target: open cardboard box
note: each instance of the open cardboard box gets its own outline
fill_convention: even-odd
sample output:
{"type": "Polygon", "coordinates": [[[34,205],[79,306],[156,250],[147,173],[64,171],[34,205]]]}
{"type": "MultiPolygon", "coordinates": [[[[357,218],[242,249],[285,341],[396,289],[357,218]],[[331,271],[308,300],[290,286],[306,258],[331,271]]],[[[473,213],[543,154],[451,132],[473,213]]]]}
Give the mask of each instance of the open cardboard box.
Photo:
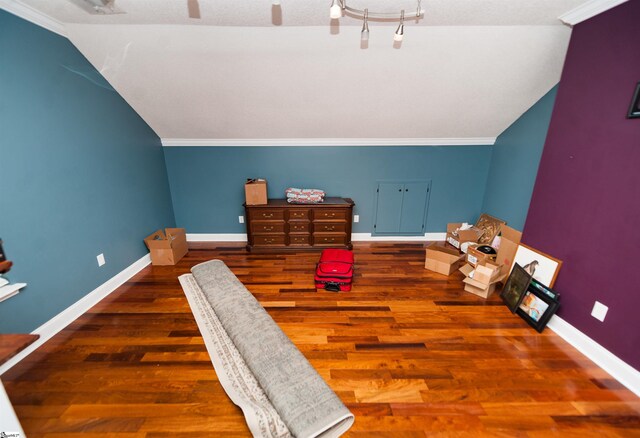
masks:
{"type": "Polygon", "coordinates": [[[165,231],[159,230],[143,240],[150,251],[151,255],[152,265],[175,265],[188,252],[188,248],[186,238],[186,230],[183,228],[166,228],[165,231]]]}
{"type": "Polygon", "coordinates": [[[449,223],[447,226],[447,232],[446,241],[453,246],[463,252],[467,253],[466,245],[462,245],[467,242],[490,245],[498,234],[506,222],[484,213],[482,213],[475,225],[470,230],[457,230],[463,223],[449,223]]]}
{"type": "Polygon", "coordinates": [[[468,242],[477,242],[483,234],[483,231],[474,227],[468,230],[457,230],[464,224],[460,223],[448,223],[447,226],[446,242],[450,244],[459,250],[460,250],[463,243],[468,242]]]}
{"type": "Polygon", "coordinates": [[[496,264],[487,262],[485,265],[479,265],[474,268],[470,264],[465,264],[460,270],[465,276],[464,282],[465,286],[464,290],[487,299],[495,290],[497,283],[501,282],[506,276],[506,274],[502,274],[502,267],[496,264]]]}
{"type": "Polygon", "coordinates": [[[478,245],[469,245],[467,251],[466,260],[470,265],[474,266],[482,265],[488,262],[494,262],[496,258],[496,254],[492,254],[494,255],[484,253],[476,249],[478,245]]]}
{"type": "Polygon", "coordinates": [[[458,269],[464,258],[464,255],[462,255],[456,250],[439,245],[435,243],[433,243],[426,248],[425,268],[447,276],[458,269]]]}

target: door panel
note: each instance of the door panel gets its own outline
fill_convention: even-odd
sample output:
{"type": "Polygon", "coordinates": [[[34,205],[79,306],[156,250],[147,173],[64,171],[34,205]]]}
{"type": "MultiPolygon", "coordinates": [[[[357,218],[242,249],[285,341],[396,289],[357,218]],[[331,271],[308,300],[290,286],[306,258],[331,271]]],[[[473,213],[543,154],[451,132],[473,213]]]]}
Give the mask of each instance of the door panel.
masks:
{"type": "Polygon", "coordinates": [[[408,182],[404,184],[404,188],[399,232],[404,233],[420,234],[424,233],[425,208],[428,197],[428,190],[429,184],[426,182],[408,182]]]}
{"type": "Polygon", "coordinates": [[[400,225],[400,218],[402,205],[403,187],[403,183],[378,183],[378,194],[376,218],[374,233],[398,233],[400,225]]]}

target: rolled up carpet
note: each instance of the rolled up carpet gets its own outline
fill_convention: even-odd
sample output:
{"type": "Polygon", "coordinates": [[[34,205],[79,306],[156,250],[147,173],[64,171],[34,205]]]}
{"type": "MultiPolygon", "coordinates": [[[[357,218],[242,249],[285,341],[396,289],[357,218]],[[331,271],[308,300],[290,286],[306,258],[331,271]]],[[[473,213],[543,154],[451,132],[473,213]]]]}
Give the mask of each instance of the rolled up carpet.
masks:
{"type": "Polygon", "coordinates": [[[221,260],[214,260],[192,267],[192,275],[182,275],[180,279],[201,331],[204,337],[227,337],[229,344],[223,349],[235,348],[238,357],[224,353],[229,358],[226,365],[221,363],[214,347],[206,344],[221,383],[233,401],[242,408],[253,436],[276,437],[338,437],[350,428],[354,420],[352,414],[252,295],[221,260]],[[243,366],[249,371],[250,378],[239,371],[243,366]],[[213,329],[217,321],[224,336],[213,329]],[[251,378],[255,379],[258,388],[252,388],[251,378]],[[286,425],[286,432],[281,431],[281,424],[286,425]]]}

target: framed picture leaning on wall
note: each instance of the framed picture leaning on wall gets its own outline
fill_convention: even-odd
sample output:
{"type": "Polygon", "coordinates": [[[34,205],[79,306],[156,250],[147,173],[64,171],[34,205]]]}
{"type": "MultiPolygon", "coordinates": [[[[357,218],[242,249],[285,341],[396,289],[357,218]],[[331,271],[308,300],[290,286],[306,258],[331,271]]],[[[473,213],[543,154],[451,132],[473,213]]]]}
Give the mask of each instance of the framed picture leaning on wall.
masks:
{"type": "Polygon", "coordinates": [[[516,313],[519,305],[523,297],[527,290],[532,279],[531,275],[525,271],[523,267],[516,263],[515,263],[511,272],[501,292],[500,296],[512,313],[516,313]]]}
{"type": "Polygon", "coordinates": [[[521,243],[518,247],[513,262],[525,267],[531,275],[532,273],[534,279],[548,287],[553,287],[560,268],[562,265],[562,261],[538,250],[521,243]]]}
{"type": "Polygon", "coordinates": [[[531,326],[541,334],[550,319],[557,310],[559,306],[558,298],[558,294],[549,288],[534,280],[529,285],[521,300],[516,312],[521,317],[531,326]]]}

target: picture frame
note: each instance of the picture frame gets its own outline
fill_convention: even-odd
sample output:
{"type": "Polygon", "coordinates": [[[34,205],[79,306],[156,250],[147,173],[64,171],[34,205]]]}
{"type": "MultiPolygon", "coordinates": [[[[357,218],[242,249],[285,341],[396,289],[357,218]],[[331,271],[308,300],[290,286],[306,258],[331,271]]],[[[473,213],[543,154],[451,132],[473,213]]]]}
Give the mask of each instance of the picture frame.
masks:
{"type": "Polygon", "coordinates": [[[560,297],[560,294],[552,289],[544,285],[533,278],[532,279],[532,280],[529,287],[534,288],[550,297],[552,299],[558,301],[560,297]]]}
{"type": "Polygon", "coordinates": [[[516,313],[540,334],[543,331],[550,319],[556,312],[559,306],[559,301],[551,296],[559,296],[556,292],[542,285],[542,288],[537,287],[536,283],[531,282],[517,307],[516,313]]]}
{"type": "Polygon", "coordinates": [[[529,287],[532,277],[523,267],[516,263],[513,268],[506,282],[505,283],[500,295],[503,301],[512,313],[516,313],[522,299],[529,287]]]}
{"type": "Polygon", "coordinates": [[[521,243],[518,246],[514,259],[514,267],[516,262],[521,266],[526,267],[534,262],[536,265],[535,270],[533,274],[533,278],[544,285],[550,288],[553,288],[559,271],[562,265],[562,261],[531,247],[521,243]]]}
{"type": "Polygon", "coordinates": [[[635,118],[640,118],[640,82],[637,82],[635,90],[627,116],[628,119],[635,118]]]}
{"type": "Polygon", "coordinates": [[[483,233],[480,237],[477,243],[482,244],[490,245],[493,241],[495,237],[499,234],[501,226],[507,223],[502,220],[493,217],[485,213],[482,213],[475,225],[475,227],[483,231],[483,233]]]}

